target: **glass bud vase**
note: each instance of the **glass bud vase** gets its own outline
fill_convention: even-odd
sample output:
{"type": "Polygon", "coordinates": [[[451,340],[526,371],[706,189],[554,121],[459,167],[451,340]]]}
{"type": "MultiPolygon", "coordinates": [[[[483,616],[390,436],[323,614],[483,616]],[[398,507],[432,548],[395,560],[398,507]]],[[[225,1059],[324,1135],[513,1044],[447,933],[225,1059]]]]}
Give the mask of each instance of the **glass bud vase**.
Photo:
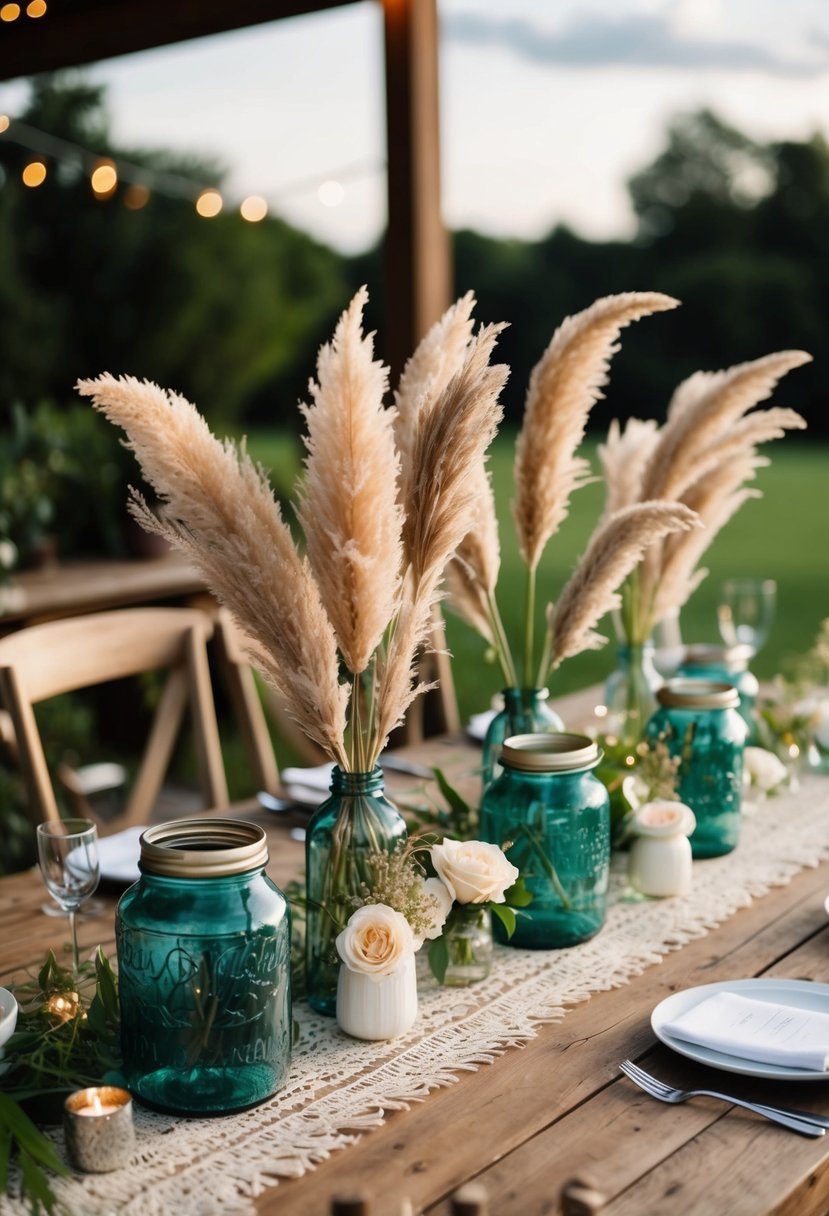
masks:
{"type": "Polygon", "coordinates": [[[477,904],[455,904],[441,934],[446,947],[446,969],[442,984],[448,987],[465,987],[485,979],[491,971],[493,951],[492,916],[488,906],[477,904]]]}
{"type": "Polygon", "coordinates": [[[505,739],[516,735],[558,732],[564,728],[560,716],[552,710],[548,703],[549,692],[548,688],[532,689],[511,687],[503,690],[504,708],[497,714],[488,727],[483,746],[483,785],[484,789],[502,772],[499,760],[500,751],[505,739]]]}
{"type": "Polygon", "coordinates": [[[617,644],[617,667],[606,680],[604,697],[607,713],[605,721],[605,732],[607,736],[614,736],[623,747],[633,748],[641,741],[648,721],[657,706],[656,693],[664,682],[653,663],[654,649],[651,641],[643,644],[617,644]]]}
{"type": "Polygon", "coordinates": [[[384,851],[390,853],[406,836],[405,821],[395,806],[384,796],[382,770],[377,766],[372,772],[351,773],[334,766],[331,781],[331,794],[310,819],[306,837],[306,994],[310,1005],[319,1013],[335,1016],[340,959],[334,943],[355,909],[354,898],[360,894],[362,885],[371,879],[365,864],[369,855],[384,851]]]}

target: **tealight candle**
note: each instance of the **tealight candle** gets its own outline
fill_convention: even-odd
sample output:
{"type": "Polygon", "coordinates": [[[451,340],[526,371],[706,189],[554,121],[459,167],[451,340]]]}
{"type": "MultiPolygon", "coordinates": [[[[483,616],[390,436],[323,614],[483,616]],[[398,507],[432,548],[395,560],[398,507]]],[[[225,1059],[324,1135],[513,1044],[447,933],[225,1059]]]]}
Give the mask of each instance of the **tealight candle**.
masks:
{"type": "Polygon", "coordinates": [[[87,1172],[101,1173],[112,1171],[128,1164],[134,1152],[134,1134],[131,1097],[128,1091],[114,1086],[100,1086],[77,1091],[67,1098],[64,1105],[64,1128],[67,1150],[71,1161],[78,1168],[87,1172]]]}

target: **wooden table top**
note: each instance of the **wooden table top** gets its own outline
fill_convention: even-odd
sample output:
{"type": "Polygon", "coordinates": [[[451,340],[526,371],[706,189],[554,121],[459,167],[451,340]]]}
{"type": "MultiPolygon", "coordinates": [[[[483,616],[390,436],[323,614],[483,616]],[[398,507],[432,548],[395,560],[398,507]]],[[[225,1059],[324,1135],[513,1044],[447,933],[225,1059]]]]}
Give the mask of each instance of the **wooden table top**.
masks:
{"type": "MultiPolygon", "coordinates": [[[[797,1136],[747,1112],[706,1098],[671,1107],[650,1100],[617,1072],[619,1061],[629,1056],[671,1084],[720,1088],[757,1100],[829,1112],[829,1084],[756,1081],[702,1067],[657,1044],[649,1023],[652,1007],[671,993],[690,986],[739,977],[769,976],[829,982],[829,934],[823,902],[829,888],[829,864],[807,870],[623,986],[572,1007],[562,1022],[542,1028],[533,1040],[404,1111],[390,1113],[385,1123],[301,1178],[285,1180],[256,1199],[257,1211],[268,1216],[326,1216],[333,1196],[363,1194],[371,1199],[370,1216],[401,1216],[407,1198],[414,1212],[449,1216],[449,1196],[466,1181],[478,1180],[488,1191],[491,1216],[536,1216],[558,1212],[561,1187],[575,1176],[589,1180],[605,1198],[607,1216],[759,1216],[764,1213],[822,1216],[829,1210],[829,1136],[814,1140],[797,1136]]],[[[37,875],[29,872],[0,880],[0,984],[41,960],[48,946],[60,946],[63,922],[40,913],[45,891],[37,875]]],[[[271,876],[281,885],[302,866],[302,846],[288,838],[287,825],[245,803],[237,811],[266,825],[272,844],[271,876]]],[[[450,774],[469,773],[476,756],[462,740],[434,740],[407,750],[413,759],[441,764],[450,774]]],[[[80,920],[81,946],[114,948],[111,920],[80,920]]],[[[392,796],[406,778],[388,778],[392,796]]]]}

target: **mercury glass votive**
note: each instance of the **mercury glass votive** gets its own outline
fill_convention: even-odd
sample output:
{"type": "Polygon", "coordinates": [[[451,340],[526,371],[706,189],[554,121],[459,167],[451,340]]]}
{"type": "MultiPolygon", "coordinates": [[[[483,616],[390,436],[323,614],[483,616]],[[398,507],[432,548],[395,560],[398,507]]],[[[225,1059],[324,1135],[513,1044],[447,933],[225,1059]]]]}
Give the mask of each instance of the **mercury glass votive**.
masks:
{"type": "Polygon", "coordinates": [[[67,1151],[71,1162],[78,1169],[91,1173],[105,1173],[126,1166],[133,1157],[135,1142],[130,1092],[118,1087],[105,1085],[83,1089],[72,1094],[64,1102],[64,1130],[67,1151]]]}

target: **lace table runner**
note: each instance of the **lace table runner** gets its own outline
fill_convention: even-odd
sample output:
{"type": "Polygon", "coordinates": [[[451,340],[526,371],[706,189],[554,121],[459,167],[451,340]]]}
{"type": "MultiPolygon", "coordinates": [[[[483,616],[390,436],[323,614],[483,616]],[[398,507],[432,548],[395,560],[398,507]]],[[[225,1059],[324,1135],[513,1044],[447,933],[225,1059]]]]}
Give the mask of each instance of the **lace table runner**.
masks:
{"type": "MultiPolygon", "coordinates": [[[[565,1007],[628,981],[669,952],[706,933],[771,888],[786,884],[799,870],[829,857],[829,780],[809,776],[798,791],[769,799],[745,817],[740,848],[726,857],[694,864],[694,889],[688,897],[638,902],[625,898],[625,857],[614,858],[609,915],[604,929],[590,942],[567,950],[540,952],[497,947],[492,977],[468,989],[430,989],[421,993],[419,1017],[411,1032],[392,1042],[373,1044],[348,1039],[331,1020],[313,1014],[303,1002],[294,1009],[302,1028],[288,1085],[270,1102],[237,1116],[185,1121],[135,1108],[138,1149],[132,1166],[113,1173],[56,1180],[53,1188],[70,1212],[94,1216],[169,1216],[251,1216],[254,1197],[286,1177],[298,1176],[353,1142],[367,1129],[383,1122],[385,1111],[403,1108],[456,1079],[459,1073],[491,1063],[499,1054],[534,1037],[540,1024],[564,1018],[565,1007]]],[[[14,1216],[27,1211],[22,1202],[0,1195],[0,1214],[14,1216]]]]}

